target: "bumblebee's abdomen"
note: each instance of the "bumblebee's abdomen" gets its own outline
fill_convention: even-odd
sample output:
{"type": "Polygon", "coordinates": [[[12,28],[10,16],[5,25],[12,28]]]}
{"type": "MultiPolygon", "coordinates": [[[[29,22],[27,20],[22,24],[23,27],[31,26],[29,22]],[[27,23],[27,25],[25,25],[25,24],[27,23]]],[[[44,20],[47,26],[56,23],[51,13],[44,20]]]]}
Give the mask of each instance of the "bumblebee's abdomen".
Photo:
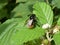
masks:
{"type": "Polygon", "coordinates": [[[34,29],[34,25],[29,25],[28,28],[32,29],[33,27],[34,29]]]}

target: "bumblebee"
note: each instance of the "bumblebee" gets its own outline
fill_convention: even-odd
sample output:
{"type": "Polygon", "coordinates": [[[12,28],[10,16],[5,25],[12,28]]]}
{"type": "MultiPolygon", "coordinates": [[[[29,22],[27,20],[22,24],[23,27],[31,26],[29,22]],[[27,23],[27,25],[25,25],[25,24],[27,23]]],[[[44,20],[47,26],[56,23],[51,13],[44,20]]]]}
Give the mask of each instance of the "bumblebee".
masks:
{"type": "Polygon", "coordinates": [[[29,17],[29,19],[27,21],[27,27],[30,28],[34,28],[36,26],[37,22],[37,18],[35,14],[31,14],[29,17]]]}

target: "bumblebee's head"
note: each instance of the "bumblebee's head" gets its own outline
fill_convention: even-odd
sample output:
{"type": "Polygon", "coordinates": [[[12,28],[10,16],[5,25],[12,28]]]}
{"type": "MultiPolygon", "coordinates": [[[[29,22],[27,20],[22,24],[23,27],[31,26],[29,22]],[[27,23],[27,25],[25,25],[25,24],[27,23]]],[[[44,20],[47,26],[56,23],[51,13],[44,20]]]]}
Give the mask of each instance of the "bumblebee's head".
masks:
{"type": "Polygon", "coordinates": [[[36,17],[35,13],[34,15],[33,13],[30,17],[30,19],[35,19],[36,17]]]}

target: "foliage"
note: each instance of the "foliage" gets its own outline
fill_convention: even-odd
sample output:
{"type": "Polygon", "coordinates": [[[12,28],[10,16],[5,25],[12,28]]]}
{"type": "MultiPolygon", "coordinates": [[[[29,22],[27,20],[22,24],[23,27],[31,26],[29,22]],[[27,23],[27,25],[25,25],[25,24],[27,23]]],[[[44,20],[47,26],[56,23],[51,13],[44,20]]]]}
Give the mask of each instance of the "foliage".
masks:
{"type": "MultiPolygon", "coordinates": [[[[45,33],[49,30],[49,32],[51,28],[53,31],[56,27],[59,31],[60,29],[60,28],[57,28],[56,25],[59,26],[60,26],[60,16],[59,18],[60,14],[60,7],[59,3],[60,5],[59,0],[0,0],[0,45],[38,45],[36,44],[41,45],[42,42],[46,43],[46,44],[49,42],[47,41],[49,40],[45,39],[45,37],[42,36],[46,34],[45,33]],[[27,27],[27,24],[25,24],[29,22],[26,20],[29,20],[29,16],[31,16],[31,14],[35,14],[37,23],[35,23],[35,27],[31,29],[27,27]],[[49,24],[50,26],[51,27],[47,29],[43,29],[42,26],[46,24],[49,24]],[[45,41],[43,41],[42,37],[43,39],[44,37],[44,40],[48,40],[46,41],[48,42],[45,41]]],[[[54,34],[50,34],[54,36],[52,37],[54,42],[55,43],[51,44],[51,45],[55,44],[53,45],[59,45],[60,43],[59,39],[60,37],[60,31],[57,32],[57,33],[53,35],[54,34]]]]}
{"type": "Polygon", "coordinates": [[[60,4],[59,1],[60,0],[53,0],[52,3],[52,4],[58,8],[60,8],[60,5],[58,4],[60,4]]]}
{"type": "Polygon", "coordinates": [[[38,2],[34,5],[33,9],[34,7],[34,9],[33,13],[36,14],[36,15],[39,19],[42,25],[43,24],[49,23],[48,24],[52,25],[53,19],[53,13],[50,6],[47,4],[43,2],[38,2]],[[38,6],[37,7],[37,5],[38,5],[38,6]],[[43,7],[43,5],[44,5],[44,6],[43,7]],[[42,16],[41,17],[41,15],[42,15],[42,16]]]}
{"type": "Polygon", "coordinates": [[[56,44],[57,45],[59,45],[60,43],[60,39],[59,41],[60,37],[60,32],[54,35],[54,40],[56,44]]]}

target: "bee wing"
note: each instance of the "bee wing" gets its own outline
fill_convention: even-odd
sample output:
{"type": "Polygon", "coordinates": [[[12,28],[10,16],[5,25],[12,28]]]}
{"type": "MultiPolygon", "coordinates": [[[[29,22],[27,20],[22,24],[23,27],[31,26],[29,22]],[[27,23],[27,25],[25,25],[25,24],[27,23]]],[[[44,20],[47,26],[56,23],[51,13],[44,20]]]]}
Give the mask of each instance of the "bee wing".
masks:
{"type": "Polygon", "coordinates": [[[27,26],[28,25],[30,25],[31,26],[33,22],[33,18],[32,20],[28,20],[27,26]]]}

